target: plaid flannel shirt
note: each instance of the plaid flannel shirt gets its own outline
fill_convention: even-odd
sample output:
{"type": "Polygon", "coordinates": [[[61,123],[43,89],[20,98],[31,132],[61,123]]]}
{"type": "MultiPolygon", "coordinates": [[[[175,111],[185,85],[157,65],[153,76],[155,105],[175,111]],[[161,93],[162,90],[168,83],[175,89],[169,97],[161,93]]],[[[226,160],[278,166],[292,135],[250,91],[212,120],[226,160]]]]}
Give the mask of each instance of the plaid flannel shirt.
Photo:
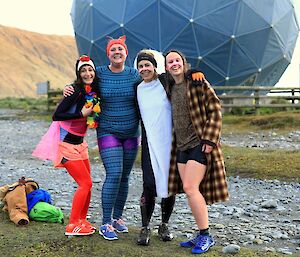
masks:
{"type": "MultiPolygon", "coordinates": [[[[207,204],[211,204],[228,200],[229,198],[223,154],[220,145],[220,138],[222,122],[221,106],[220,102],[213,89],[207,81],[201,86],[193,86],[191,82],[187,82],[187,94],[191,119],[200,142],[213,146],[213,150],[210,154],[206,154],[208,162],[205,175],[199,187],[200,191],[205,199],[207,204]]],[[[169,191],[169,195],[172,195],[183,192],[182,182],[177,168],[176,159],[176,138],[173,128],[173,136],[170,166],[169,183],[168,189],[169,191]]]]}

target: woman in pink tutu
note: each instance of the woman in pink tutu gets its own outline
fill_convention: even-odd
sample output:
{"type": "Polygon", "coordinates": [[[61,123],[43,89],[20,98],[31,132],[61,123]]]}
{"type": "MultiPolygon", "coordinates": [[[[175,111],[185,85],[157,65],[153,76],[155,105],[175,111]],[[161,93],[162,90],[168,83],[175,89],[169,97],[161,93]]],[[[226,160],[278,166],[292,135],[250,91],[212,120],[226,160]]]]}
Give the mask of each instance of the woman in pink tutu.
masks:
{"type": "Polygon", "coordinates": [[[97,120],[100,109],[98,86],[98,81],[94,63],[89,56],[84,55],[79,58],[76,63],[76,79],[72,85],[75,91],[72,95],[63,98],[53,115],[53,121],[49,129],[33,152],[33,156],[46,160],[52,160],[56,168],[64,167],[77,183],[78,187],[74,195],[73,200],[69,223],[66,227],[65,235],[89,235],[95,233],[95,228],[86,219],[87,214],[90,203],[92,183],[91,177],[87,143],[84,139],[88,127],[95,128],[98,126],[97,120]]]}

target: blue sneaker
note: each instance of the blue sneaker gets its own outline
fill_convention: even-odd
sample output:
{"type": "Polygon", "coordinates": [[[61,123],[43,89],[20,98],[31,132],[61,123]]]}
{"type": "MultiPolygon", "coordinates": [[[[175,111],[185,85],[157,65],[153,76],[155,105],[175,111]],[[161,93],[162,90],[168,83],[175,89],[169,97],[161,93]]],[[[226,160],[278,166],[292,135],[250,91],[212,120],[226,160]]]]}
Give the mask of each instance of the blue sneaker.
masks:
{"type": "Polygon", "coordinates": [[[118,238],[117,234],[114,231],[114,229],[112,225],[108,224],[105,224],[101,226],[100,225],[99,234],[103,236],[104,239],[109,240],[117,240],[118,238]]]}
{"type": "Polygon", "coordinates": [[[181,247],[190,248],[196,246],[198,236],[200,235],[198,233],[195,237],[188,241],[181,242],[180,245],[181,247]]]}
{"type": "Polygon", "coordinates": [[[126,226],[124,221],[120,218],[118,219],[114,219],[112,223],[112,225],[117,232],[122,233],[128,233],[128,229],[127,226],[126,226]]]}
{"type": "Polygon", "coordinates": [[[207,252],[211,246],[212,246],[216,243],[215,242],[212,236],[206,235],[200,235],[197,237],[196,244],[192,250],[192,253],[195,254],[201,254],[207,252]]]}

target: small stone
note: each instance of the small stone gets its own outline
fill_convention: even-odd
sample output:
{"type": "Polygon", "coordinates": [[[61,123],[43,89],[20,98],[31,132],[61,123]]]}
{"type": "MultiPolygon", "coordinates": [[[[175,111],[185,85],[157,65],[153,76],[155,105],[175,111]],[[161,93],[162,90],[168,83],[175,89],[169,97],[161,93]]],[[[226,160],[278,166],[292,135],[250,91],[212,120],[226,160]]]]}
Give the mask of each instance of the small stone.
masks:
{"type": "Polygon", "coordinates": [[[225,227],[225,225],[221,224],[215,224],[214,227],[216,229],[224,229],[225,227]]]}
{"type": "Polygon", "coordinates": [[[271,247],[264,247],[263,250],[267,252],[274,252],[277,250],[275,248],[271,247]]]}
{"type": "Polygon", "coordinates": [[[257,238],[253,240],[253,243],[259,245],[263,244],[265,242],[261,239],[257,238]]]}
{"type": "Polygon", "coordinates": [[[261,207],[264,208],[269,208],[267,209],[272,208],[277,208],[277,201],[275,200],[268,200],[266,201],[262,203],[261,202],[261,207]]]}
{"type": "Polygon", "coordinates": [[[223,246],[222,252],[228,254],[234,254],[239,252],[240,250],[240,246],[239,246],[235,244],[232,244],[228,245],[224,247],[223,246]]]}

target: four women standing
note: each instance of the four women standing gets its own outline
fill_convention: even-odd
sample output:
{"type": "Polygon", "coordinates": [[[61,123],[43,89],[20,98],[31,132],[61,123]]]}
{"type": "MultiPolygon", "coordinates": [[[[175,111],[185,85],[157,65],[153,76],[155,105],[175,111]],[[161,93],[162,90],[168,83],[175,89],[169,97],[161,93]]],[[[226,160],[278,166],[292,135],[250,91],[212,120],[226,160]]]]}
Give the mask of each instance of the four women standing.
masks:
{"type": "MultiPolygon", "coordinates": [[[[228,196],[223,157],[220,147],[220,135],[222,119],[220,102],[213,89],[206,80],[196,86],[186,77],[187,63],[183,55],[177,51],[170,51],[165,56],[166,75],[157,75],[156,70],[157,62],[149,52],[140,52],[137,58],[137,66],[139,73],[135,69],[125,66],[125,62],[128,52],[125,42],[125,35],[117,39],[111,39],[108,43],[106,50],[110,62],[109,66],[100,66],[96,68],[99,78],[98,87],[102,111],[98,120],[101,124],[97,129],[97,134],[99,150],[106,172],[106,177],[102,190],[103,223],[98,232],[106,239],[111,240],[119,239],[115,231],[128,233],[128,229],[123,220],[122,215],[128,192],[128,181],[130,172],[137,154],[139,133],[138,128],[139,121],[138,108],[142,122],[142,151],[143,191],[141,199],[142,228],[138,240],[138,244],[148,245],[150,238],[149,224],[154,208],[156,195],[162,198],[162,223],[159,228],[159,235],[165,241],[171,240],[172,236],[168,229],[167,224],[174,206],[175,194],[182,192],[182,188],[187,195],[189,204],[200,232],[190,241],[180,243],[184,247],[192,247],[192,253],[204,253],[215,243],[209,232],[207,204],[227,200],[228,196]],[[133,86],[140,80],[139,72],[143,80],[137,87],[133,86]],[[172,151],[171,166],[170,161],[171,147],[172,151]],[[171,133],[173,127],[173,145],[171,133]]],[[[82,116],[90,114],[92,110],[82,108],[82,116]]],[[[73,85],[75,91],[71,98],[75,98],[76,89],[73,85]]],[[[62,163],[67,169],[66,163],[63,158],[62,163]]],[[[86,198],[91,198],[89,193],[86,198]]]]}

